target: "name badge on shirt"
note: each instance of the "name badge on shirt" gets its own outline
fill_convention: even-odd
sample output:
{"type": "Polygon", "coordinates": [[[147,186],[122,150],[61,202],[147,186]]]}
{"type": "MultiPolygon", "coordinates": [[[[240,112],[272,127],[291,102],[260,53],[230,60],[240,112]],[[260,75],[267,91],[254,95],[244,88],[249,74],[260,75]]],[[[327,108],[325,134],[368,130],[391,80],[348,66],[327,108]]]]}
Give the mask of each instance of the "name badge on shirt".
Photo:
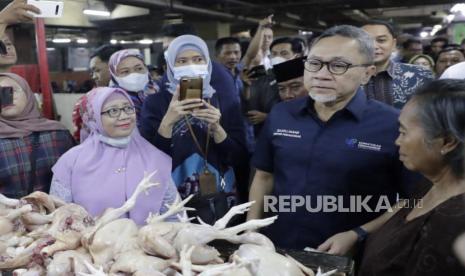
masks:
{"type": "Polygon", "coordinates": [[[371,143],[360,141],[354,138],[347,138],[345,142],[347,146],[354,149],[358,149],[371,151],[380,152],[382,148],[382,146],[378,144],[371,143]]]}
{"type": "Polygon", "coordinates": [[[276,130],[273,134],[273,136],[281,136],[295,138],[302,138],[301,134],[299,130],[295,130],[281,129],[276,129],[276,130]]]}

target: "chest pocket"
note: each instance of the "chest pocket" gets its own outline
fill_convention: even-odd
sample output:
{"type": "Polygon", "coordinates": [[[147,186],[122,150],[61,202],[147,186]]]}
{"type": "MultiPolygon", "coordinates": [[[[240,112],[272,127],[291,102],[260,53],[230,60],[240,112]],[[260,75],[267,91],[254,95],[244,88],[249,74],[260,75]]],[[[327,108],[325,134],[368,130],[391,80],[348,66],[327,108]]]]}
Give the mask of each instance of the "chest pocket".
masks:
{"type": "Polygon", "coordinates": [[[308,160],[310,153],[311,142],[306,139],[305,135],[303,135],[302,131],[294,130],[290,130],[278,129],[273,132],[272,144],[273,143],[275,163],[277,162],[280,164],[293,165],[297,166],[306,164],[306,160],[308,160]]]}

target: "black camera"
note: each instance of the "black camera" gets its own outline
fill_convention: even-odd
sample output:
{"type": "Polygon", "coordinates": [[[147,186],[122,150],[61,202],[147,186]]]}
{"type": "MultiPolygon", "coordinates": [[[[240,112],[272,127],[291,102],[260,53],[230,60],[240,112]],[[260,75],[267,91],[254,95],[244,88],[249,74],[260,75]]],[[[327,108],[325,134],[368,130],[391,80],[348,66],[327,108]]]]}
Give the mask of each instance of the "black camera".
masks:
{"type": "Polygon", "coordinates": [[[266,70],[264,66],[263,65],[259,65],[250,69],[247,73],[248,77],[251,78],[258,78],[266,75],[266,70]]]}

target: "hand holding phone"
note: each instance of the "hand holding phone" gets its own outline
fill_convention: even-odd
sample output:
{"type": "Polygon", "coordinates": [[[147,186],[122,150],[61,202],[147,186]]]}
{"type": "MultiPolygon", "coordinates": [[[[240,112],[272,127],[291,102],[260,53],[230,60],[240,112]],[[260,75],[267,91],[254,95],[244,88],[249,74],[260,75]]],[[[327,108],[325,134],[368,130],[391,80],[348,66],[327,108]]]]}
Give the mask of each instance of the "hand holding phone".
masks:
{"type": "Polygon", "coordinates": [[[33,22],[34,17],[33,17],[32,13],[36,13],[36,14],[40,13],[40,10],[34,6],[30,5],[25,5],[24,0],[14,0],[0,11],[0,24],[9,25],[19,23],[26,23],[33,22]]]}
{"type": "Polygon", "coordinates": [[[44,1],[32,0],[28,0],[26,4],[31,5],[36,7],[40,10],[40,14],[29,12],[31,14],[35,17],[51,18],[55,18],[62,17],[63,10],[64,6],[64,2],[52,1],[44,1]]]}

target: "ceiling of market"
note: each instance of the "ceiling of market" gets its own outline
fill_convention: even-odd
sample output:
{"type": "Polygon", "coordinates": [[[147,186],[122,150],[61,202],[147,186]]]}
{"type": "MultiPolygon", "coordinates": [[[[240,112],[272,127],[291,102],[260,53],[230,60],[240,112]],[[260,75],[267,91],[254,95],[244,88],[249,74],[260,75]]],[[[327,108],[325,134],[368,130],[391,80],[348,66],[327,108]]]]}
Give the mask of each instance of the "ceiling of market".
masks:
{"type": "MultiPolygon", "coordinates": [[[[228,33],[234,33],[247,30],[256,25],[259,20],[270,14],[274,14],[274,20],[277,24],[278,32],[285,34],[300,31],[321,31],[328,27],[338,24],[352,24],[357,25],[367,20],[374,19],[379,19],[391,21],[401,30],[416,34],[426,29],[430,31],[434,26],[440,24],[444,27],[452,19],[447,17],[451,12],[451,8],[461,1],[441,0],[329,0],[257,0],[253,1],[233,0],[189,0],[182,1],[160,0],[62,0],[65,4],[64,16],[59,19],[47,19],[48,33],[50,37],[67,35],[74,36],[82,35],[83,28],[90,40],[103,36],[107,39],[119,37],[155,38],[163,25],[170,22],[190,22],[198,29],[213,28],[214,24],[227,24],[228,33]],[[82,9],[93,8],[111,11],[111,17],[96,17],[82,14],[82,9]]],[[[0,1],[0,8],[6,5],[8,1],[0,1]]],[[[465,20],[456,16],[456,20],[465,20]]]]}

